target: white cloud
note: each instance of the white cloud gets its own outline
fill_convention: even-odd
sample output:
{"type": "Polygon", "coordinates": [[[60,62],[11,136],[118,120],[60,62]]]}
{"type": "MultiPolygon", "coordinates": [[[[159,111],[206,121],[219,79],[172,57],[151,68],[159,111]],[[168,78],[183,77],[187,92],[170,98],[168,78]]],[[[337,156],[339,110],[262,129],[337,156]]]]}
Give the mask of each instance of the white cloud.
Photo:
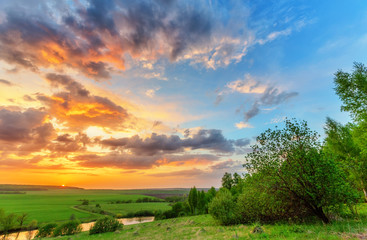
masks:
{"type": "Polygon", "coordinates": [[[232,92],[247,93],[264,93],[266,90],[268,86],[259,82],[255,80],[254,79],[250,74],[246,74],[244,79],[242,80],[238,80],[227,83],[226,87],[230,89],[231,89],[232,92]]]}
{"type": "Polygon", "coordinates": [[[246,122],[241,121],[241,122],[235,124],[235,126],[239,129],[248,128],[252,128],[254,127],[250,124],[246,122]]]}
{"type": "Polygon", "coordinates": [[[155,90],[153,89],[148,89],[147,91],[146,89],[145,95],[151,98],[153,98],[155,95],[155,90]]]}

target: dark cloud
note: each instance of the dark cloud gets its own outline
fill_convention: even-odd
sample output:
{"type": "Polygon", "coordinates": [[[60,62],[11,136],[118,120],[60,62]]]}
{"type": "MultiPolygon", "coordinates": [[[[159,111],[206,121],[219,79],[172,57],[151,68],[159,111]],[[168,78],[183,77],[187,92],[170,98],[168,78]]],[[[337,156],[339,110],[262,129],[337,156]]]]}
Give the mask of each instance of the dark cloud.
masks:
{"type": "Polygon", "coordinates": [[[162,123],[161,121],[154,121],[153,124],[152,128],[154,128],[163,124],[162,123]]]}
{"type": "Polygon", "coordinates": [[[8,86],[13,86],[14,84],[7,80],[1,79],[0,80],[0,84],[2,84],[8,86]]]}
{"type": "Polygon", "coordinates": [[[105,155],[89,154],[81,155],[74,157],[69,160],[77,162],[82,167],[96,168],[109,167],[115,168],[130,169],[149,169],[153,167],[156,167],[169,164],[176,166],[184,165],[188,161],[193,161],[198,164],[200,163],[204,163],[206,164],[217,161],[219,159],[217,156],[208,154],[185,154],[181,155],[167,154],[150,156],[146,156],[123,153],[113,152],[105,155]]]}
{"type": "Polygon", "coordinates": [[[77,82],[69,76],[60,74],[50,73],[46,75],[46,80],[54,87],[61,87],[73,94],[75,95],[79,95],[85,97],[89,95],[89,91],[84,88],[84,86],[77,82]]]}
{"type": "Polygon", "coordinates": [[[81,152],[86,150],[86,145],[90,143],[91,142],[89,138],[86,134],[79,133],[78,135],[72,136],[69,134],[65,134],[57,136],[58,137],[47,146],[47,149],[54,153],[61,152],[81,152]]]}
{"type": "Polygon", "coordinates": [[[100,30],[101,32],[106,31],[110,33],[111,35],[115,35],[119,33],[118,32],[115,25],[114,20],[111,16],[112,16],[112,12],[115,8],[115,4],[113,0],[91,0],[93,1],[89,1],[90,5],[86,10],[85,12],[81,11],[80,10],[82,16],[83,14],[85,18],[85,22],[89,24],[91,28],[100,30]]]}
{"type": "Polygon", "coordinates": [[[238,147],[244,147],[249,145],[251,140],[246,138],[241,138],[243,139],[238,139],[234,141],[234,145],[238,147]]]}
{"type": "Polygon", "coordinates": [[[182,3],[171,1],[134,1],[90,0],[85,5],[77,4],[71,6],[65,3],[56,3],[34,2],[34,6],[27,4],[26,8],[16,4],[8,4],[5,13],[5,19],[0,25],[0,59],[15,65],[19,68],[25,68],[37,72],[42,67],[58,69],[62,66],[75,68],[87,76],[97,80],[109,78],[113,67],[124,70],[125,66],[125,58],[127,54],[134,58],[156,59],[160,57],[166,57],[174,61],[187,50],[199,44],[203,44],[210,41],[212,29],[212,18],[205,12],[198,7],[189,7],[182,3]]]}
{"type": "Polygon", "coordinates": [[[31,152],[40,150],[46,147],[55,134],[55,131],[51,123],[45,122],[47,114],[43,111],[31,108],[24,111],[9,110],[9,109],[4,108],[0,110],[0,150],[9,151],[17,152],[20,156],[31,152]]]}
{"type": "Polygon", "coordinates": [[[129,138],[110,139],[100,140],[101,145],[110,147],[113,149],[121,148],[126,149],[130,149],[135,155],[146,155],[150,156],[163,153],[171,152],[182,152],[184,148],[189,148],[193,150],[198,149],[203,149],[212,150],[216,152],[233,152],[236,142],[226,139],[222,134],[221,130],[213,129],[208,130],[202,129],[190,137],[182,139],[176,135],[160,135],[153,133],[150,137],[143,139],[136,135],[129,138]]]}
{"type": "Polygon", "coordinates": [[[261,95],[252,105],[251,109],[247,111],[244,112],[244,118],[246,122],[260,113],[260,106],[276,106],[282,104],[286,102],[290,99],[299,95],[298,94],[297,92],[289,92],[281,91],[277,88],[273,87],[268,87],[261,95]]]}
{"type": "Polygon", "coordinates": [[[230,159],[223,162],[220,162],[212,166],[211,167],[212,170],[218,170],[227,169],[233,167],[235,163],[233,160],[230,159]]]}
{"type": "Polygon", "coordinates": [[[279,105],[294,97],[298,95],[298,93],[296,92],[282,92],[278,90],[279,89],[272,87],[270,87],[266,89],[266,90],[263,94],[260,99],[260,103],[265,106],[279,105]]]}
{"type": "Polygon", "coordinates": [[[250,110],[246,111],[245,111],[244,115],[246,123],[248,121],[255,116],[260,112],[260,110],[258,106],[258,102],[256,101],[252,106],[250,110]]]}
{"type": "Polygon", "coordinates": [[[46,116],[45,112],[35,109],[28,109],[24,112],[18,111],[13,111],[5,109],[0,109],[0,140],[8,141],[13,142],[11,141],[18,142],[27,141],[30,139],[32,132],[43,125],[42,123],[46,116]]]}
{"type": "Polygon", "coordinates": [[[153,167],[160,158],[160,156],[138,156],[129,154],[121,153],[111,153],[109,154],[100,156],[100,155],[91,154],[83,155],[78,156],[71,159],[73,161],[77,161],[79,165],[83,167],[96,168],[110,167],[114,168],[133,169],[148,169],[153,167]]]}
{"type": "Polygon", "coordinates": [[[25,101],[29,101],[30,102],[35,101],[37,100],[32,97],[28,95],[24,95],[23,98],[25,101]]]}
{"type": "Polygon", "coordinates": [[[163,173],[148,174],[148,176],[159,177],[184,177],[188,178],[193,177],[197,177],[201,175],[204,175],[205,173],[204,171],[199,169],[193,168],[194,169],[186,170],[175,171],[163,173]]]}

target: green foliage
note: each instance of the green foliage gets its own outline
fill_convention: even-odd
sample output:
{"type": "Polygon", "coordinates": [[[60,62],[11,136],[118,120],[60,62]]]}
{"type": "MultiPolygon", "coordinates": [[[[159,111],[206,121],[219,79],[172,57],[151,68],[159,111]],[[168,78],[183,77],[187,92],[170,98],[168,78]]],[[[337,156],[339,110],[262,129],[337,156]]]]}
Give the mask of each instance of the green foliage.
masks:
{"type": "Polygon", "coordinates": [[[210,202],[211,202],[211,200],[215,197],[217,192],[215,188],[213,187],[211,187],[208,191],[206,197],[207,195],[207,201],[210,202]]]}
{"type": "Polygon", "coordinates": [[[181,195],[182,196],[170,196],[165,198],[165,201],[168,202],[182,202],[186,200],[186,197],[181,195]]]}
{"type": "Polygon", "coordinates": [[[330,222],[325,211],[340,209],[345,203],[350,204],[355,203],[356,196],[347,183],[344,175],[331,155],[326,153],[321,150],[321,145],[318,140],[319,136],[316,132],[310,130],[305,121],[295,121],[286,120],[284,129],[267,130],[257,138],[257,144],[252,146],[253,152],[248,154],[246,167],[254,173],[260,173],[269,176],[278,188],[287,196],[296,198],[301,204],[305,206],[325,223],[330,222]]]}
{"type": "Polygon", "coordinates": [[[16,220],[20,229],[22,229],[23,226],[25,221],[27,220],[28,216],[28,214],[26,213],[21,213],[19,216],[18,215],[16,220]]]}
{"type": "Polygon", "coordinates": [[[189,190],[148,190],[91,190],[69,189],[64,189],[60,190],[36,191],[27,192],[27,194],[1,194],[0,199],[0,208],[2,208],[8,213],[14,212],[21,213],[28,213],[28,218],[25,222],[26,226],[32,219],[36,219],[41,224],[55,221],[56,222],[67,221],[73,213],[76,218],[85,222],[101,217],[93,213],[75,210],[74,206],[81,204],[80,199],[89,199],[91,204],[85,207],[94,207],[97,203],[101,205],[102,209],[108,212],[126,214],[131,211],[145,210],[145,209],[153,211],[157,209],[167,210],[171,207],[166,203],[134,203],[137,199],[145,197],[143,193],[152,194],[183,194],[189,190]],[[118,200],[127,201],[132,201],[131,206],[127,204],[108,204],[112,201],[118,200]]]}
{"type": "Polygon", "coordinates": [[[89,233],[90,235],[95,234],[109,232],[115,232],[115,231],[123,228],[123,224],[119,223],[119,221],[113,218],[107,217],[103,217],[105,218],[98,219],[91,229],[90,228],[89,233]]]}
{"type": "Polygon", "coordinates": [[[329,118],[327,118],[325,129],[326,136],[324,146],[325,151],[335,156],[336,160],[339,162],[342,167],[348,178],[349,183],[355,188],[364,193],[365,202],[367,199],[366,187],[365,185],[367,182],[367,160],[366,155],[362,152],[363,147],[362,144],[365,144],[364,140],[360,133],[363,129],[359,126],[350,123],[346,125],[343,125],[329,118]],[[361,138],[363,139],[361,142],[361,138]]]}
{"type": "Polygon", "coordinates": [[[216,195],[213,200],[209,203],[209,212],[213,217],[215,219],[221,224],[223,225],[227,225],[234,224],[238,222],[238,218],[236,206],[231,193],[227,188],[222,188],[216,195]]]}
{"type": "Polygon", "coordinates": [[[17,216],[13,213],[11,213],[7,215],[3,212],[0,212],[0,214],[2,217],[0,216],[0,229],[3,231],[4,235],[4,239],[5,239],[7,234],[8,234],[10,230],[14,228],[16,224],[16,220],[17,216]]]}
{"type": "Polygon", "coordinates": [[[257,173],[252,175],[247,175],[244,180],[242,193],[237,199],[237,210],[239,214],[239,221],[242,223],[265,222],[270,222],[282,220],[299,219],[309,216],[310,212],[303,204],[292,196],[283,191],[279,191],[276,181],[267,175],[257,173]]]}
{"type": "Polygon", "coordinates": [[[70,220],[70,221],[63,223],[59,225],[55,228],[53,232],[53,236],[57,236],[72,235],[76,234],[82,231],[82,229],[78,220],[70,220]]]}
{"type": "Polygon", "coordinates": [[[81,206],[82,205],[89,205],[89,200],[85,199],[83,199],[82,202],[81,206]]]}
{"type": "Polygon", "coordinates": [[[206,195],[204,191],[204,190],[198,192],[198,202],[197,206],[198,210],[198,214],[203,214],[207,213],[207,204],[206,195]]]}
{"type": "Polygon", "coordinates": [[[145,198],[140,198],[136,200],[136,203],[151,202],[164,202],[164,200],[158,198],[144,197],[145,198]]]}
{"type": "Polygon", "coordinates": [[[357,121],[367,121],[367,68],[361,63],[354,63],[354,68],[352,73],[344,72],[340,70],[335,73],[334,83],[336,84],[335,90],[337,94],[343,102],[341,109],[344,111],[349,111],[354,119],[357,121]]]}
{"type": "Polygon", "coordinates": [[[188,201],[190,208],[190,210],[192,214],[196,214],[197,213],[198,197],[198,192],[195,186],[194,187],[190,189],[189,195],[188,197],[188,201]]]}
{"type": "Polygon", "coordinates": [[[232,188],[233,182],[232,174],[227,172],[226,172],[222,178],[222,187],[227,189],[230,190],[232,188]]]}
{"type": "Polygon", "coordinates": [[[51,237],[53,232],[57,226],[57,224],[55,223],[49,223],[47,224],[46,224],[42,226],[38,229],[38,234],[37,232],[36,238],[40,238],[51,237]]]}

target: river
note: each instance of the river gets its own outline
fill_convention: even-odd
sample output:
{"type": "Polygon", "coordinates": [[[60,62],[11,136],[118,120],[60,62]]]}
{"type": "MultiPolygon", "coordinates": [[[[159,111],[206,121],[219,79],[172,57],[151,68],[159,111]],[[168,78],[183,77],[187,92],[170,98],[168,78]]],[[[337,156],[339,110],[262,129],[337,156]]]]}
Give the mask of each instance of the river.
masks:
{"type": "MultiPolygon", "coordinates": [[[[13,233],[7,236],[6,240],[16,240],[14,239],[21,240],[27,240],[34,239],[35,235],[37,234],[38,230],[35,230],[31,231],[23,231],[17,233],[13,233]],[[19,233],[18,239],[17,237],[18,233],[19,233]]],[[[130,225],[154,221],[154,217],[136,217],[132,218],[124,218],[118,219],[119,222],[125,225],[130,225]]],[[[89,229],[95,224],[95,220],[94,222],[83,223],[81,224],[82,230],[83,231],[89,231],[89,229]]],[[[3,239],[3,235],[0,235],[0,239],[3,239]]]]}

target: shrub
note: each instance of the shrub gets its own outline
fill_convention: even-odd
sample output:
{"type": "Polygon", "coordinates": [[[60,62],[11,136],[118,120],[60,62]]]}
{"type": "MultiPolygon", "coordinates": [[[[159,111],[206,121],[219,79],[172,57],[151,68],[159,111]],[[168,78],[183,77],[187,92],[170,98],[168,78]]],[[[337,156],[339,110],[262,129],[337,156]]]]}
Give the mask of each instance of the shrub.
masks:
{"type": "Polygon", "coordinates": [[[78,233],[81,232],[82,229],[80,225],[80,222],[76,220],[71,220],[56,227],[53,233],[53,236],[73,235],[78,233]]]}
{"type": "Polygon", "coordinates": [[[113,218],[109,217],[103,217],[105,218],[98,219],[91,229],[90,228],[89,233],[90,235],[95,234],[109,232],[113,232],[117,230],[122,229],[123,225],[117,220],[113,218]]]}
{"type": "Polygon", "coordinates": [[[219,224],[226,225],[234,224],[238,221],[238,217],[236,213],[236,205],[234,201],[231,193],[228,189],[224,188],[222,188],[217,194],[215,198],[209,204],[209,212],[213,217],[215,219],[221,223],[219,224]]]}
{"type": "Polygon", "coordinates": [[[56,223],[48,223],[48,224],[41,226],[38,230],[38,234],[37,232],[36,238],[40,238],[51,237],[53,232],[57,225],[56,223]]]}
{"type": "Polygon", "coordinates": [[[311,213],[299,200],[295,199],[292,195],[286,194],[278,188],[276,183],[268,176],[257,173],[251,176],[247,176],[244,181],[243,192],[237,199],[237,209],[239,216],[239,221],[242,223],[248,223],[260,221],[261,222],[270,222],[280,220],[299,219],[303,219],[306,217],[311,215],[311,213]]]}

